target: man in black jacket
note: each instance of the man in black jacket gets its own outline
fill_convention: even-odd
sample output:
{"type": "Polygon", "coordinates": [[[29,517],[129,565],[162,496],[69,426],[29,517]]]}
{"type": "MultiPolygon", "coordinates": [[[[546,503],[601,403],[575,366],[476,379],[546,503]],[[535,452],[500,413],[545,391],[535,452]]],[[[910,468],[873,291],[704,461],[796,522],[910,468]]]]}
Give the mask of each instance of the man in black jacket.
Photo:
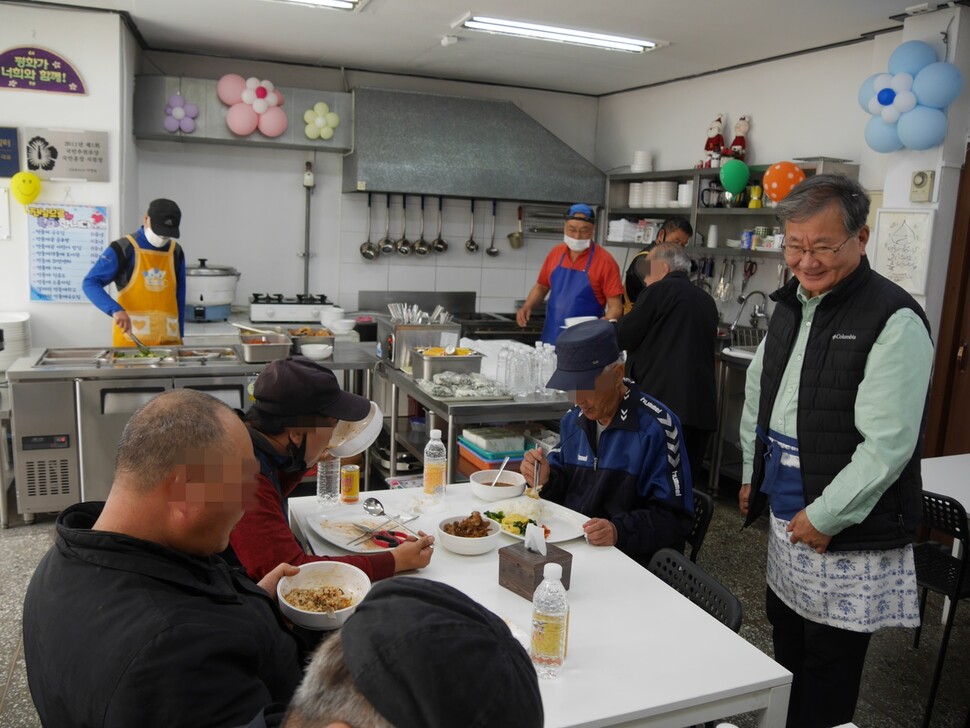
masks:
{"type": "Polygon", "coordinates": [[[637,383],[641,390],[661,401],[680,418],[693,478],[697,479],[710,435],[716,428],[715,346],[719,314],[711,296],[689,281],[690,259],[680,244],[664,242],[655,246],[647,255],[644,280],[646,287],[640,294],[632,311],[619,320],[617,334],[620,347],[628,352],[627,375],[637,383]]]}
{"type": "Polygon", "coordinates": [[[296,573],[298,568],[281,564],[257,584],[213,555],[223,550],[256,489],[258,468],[246,428],[232,410],[206,393],[181,388],[158,396],[137,411],[126,426],[118,451],[114,481],[106,503],[78,503],[58,517],[56,542],[35,571],[24,604],[23,634],[28,682],[34,702],[44,726],[123,728],[161,726],[221,727],[242,724],[267,703],[288,701],[302,675],[298,643],[282,623],[275,608],[275,586],[281,575],[296,573]]]}

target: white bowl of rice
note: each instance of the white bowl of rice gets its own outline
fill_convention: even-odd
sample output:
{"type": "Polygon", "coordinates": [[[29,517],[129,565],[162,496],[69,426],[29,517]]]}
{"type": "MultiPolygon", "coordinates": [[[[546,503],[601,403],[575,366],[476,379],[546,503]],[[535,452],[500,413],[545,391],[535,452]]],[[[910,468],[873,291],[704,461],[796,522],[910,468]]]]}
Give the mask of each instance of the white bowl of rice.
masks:
{"type": "Polygon", "coordinates": [[[337,561],[322,561],[303,564],[298,574],[281,578],[277,586],[278,601],[282,614],[295,624],[311,630],[326,631],[338,629],[355,610],[357,606],[370,590],[371,584],[365,572],[355,566],[337,561]]]}

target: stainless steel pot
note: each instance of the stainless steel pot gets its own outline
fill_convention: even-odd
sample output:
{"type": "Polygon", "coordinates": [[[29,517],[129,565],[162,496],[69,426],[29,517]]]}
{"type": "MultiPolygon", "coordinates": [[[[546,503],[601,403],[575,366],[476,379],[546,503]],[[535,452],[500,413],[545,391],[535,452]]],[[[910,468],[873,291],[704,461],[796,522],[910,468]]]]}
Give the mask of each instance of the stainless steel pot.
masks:
{"type": "Polygon", "coordinates": [[[194,306],[200,305],[205,306],[231,305],[235,299],[237,282],[241,275],[235,268],[228,266],[207,265],[207,258],[198,258],[198,265],[186,265],[186,304],[194,306]]]}

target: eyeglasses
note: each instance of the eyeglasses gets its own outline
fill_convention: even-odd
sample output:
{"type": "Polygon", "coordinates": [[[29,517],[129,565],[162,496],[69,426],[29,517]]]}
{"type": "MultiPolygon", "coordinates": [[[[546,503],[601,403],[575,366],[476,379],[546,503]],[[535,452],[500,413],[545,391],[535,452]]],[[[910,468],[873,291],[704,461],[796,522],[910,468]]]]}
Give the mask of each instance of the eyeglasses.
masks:
{"type": "Polygon", "coordinates": [[[841,244],[835,247],[827,246],[821,246],[807,247],[799,245],[794,245],[786,244],[782,246],[785,258],[791,260],[799,260],[807,253],[813,255],[817,260],[824,261],[833,259],[849,241],[857,235],[851,233],[841,244]]]}

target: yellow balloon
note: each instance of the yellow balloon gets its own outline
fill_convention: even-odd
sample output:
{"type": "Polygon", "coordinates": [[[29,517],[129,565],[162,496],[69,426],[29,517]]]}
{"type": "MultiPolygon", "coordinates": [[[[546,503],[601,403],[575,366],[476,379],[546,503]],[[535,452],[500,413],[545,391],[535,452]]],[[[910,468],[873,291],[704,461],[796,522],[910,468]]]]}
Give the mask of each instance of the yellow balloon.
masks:
{"type": "Polygon", "coordinates": [[[311,123],[306,125],[305,130],[305,136],[312,140],[317,140],[320,136],[320,129],[315,124],[311,123]]]}
{"type": "Polygon", "coordinates": [[[314,109],[309,109],[304,112],[303,119],[306,124],[310,124],[314,122],[318,115],[314,109]]]}
{"type": "Polygon", "coordinates": [[[340,121],[339,115],[334,112],[326,113],[326,121],[328,126],[335,128],[339,125],[340,121]]]}
{"type": "Polygon", "coordinates": [[[40,193],[41,189],[41,182],[38,176],[31,172],[20,172],[11,177],[11,190],[14,197],[20,203],[26,205],[34,201],[40,193]]]}
{"type": "Polygon", "coordinates": [[[332,138],[334,134],[334,130],[330,127],[325,127],[320,130],[320,137],[325,140],[328,140],[332,138]]]}
{"type": "Polygon", "coordinates": [[[323,116],[330,112],[329,105],[324,102],[319,102],[314,105],[314,110],[318,116],[323,116]]]}

